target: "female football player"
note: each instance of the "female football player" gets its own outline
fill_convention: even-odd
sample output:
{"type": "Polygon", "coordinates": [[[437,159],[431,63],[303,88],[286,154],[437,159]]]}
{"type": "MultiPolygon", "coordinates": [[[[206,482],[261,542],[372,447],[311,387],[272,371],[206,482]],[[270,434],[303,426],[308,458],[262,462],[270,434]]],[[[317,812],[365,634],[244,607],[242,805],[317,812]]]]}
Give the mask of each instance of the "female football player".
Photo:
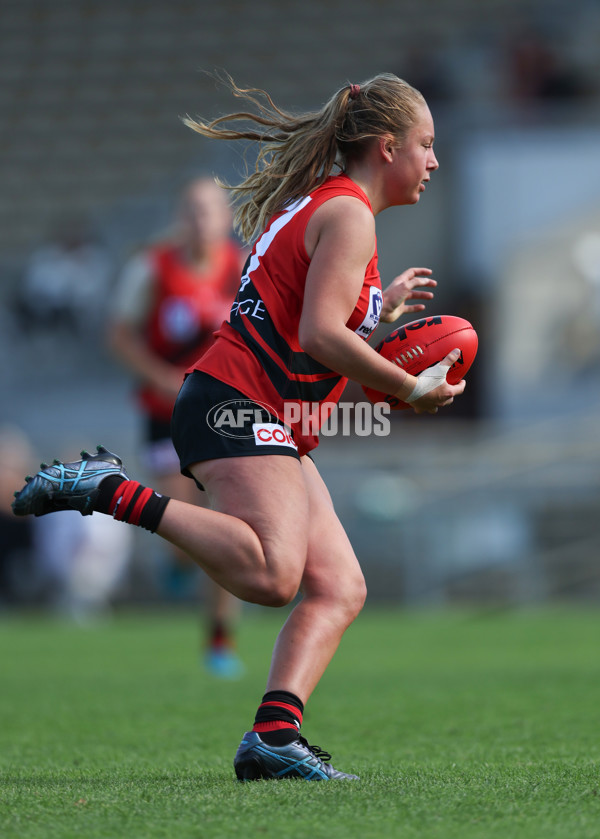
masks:
{"type": "MultiPolygon", "coordinates": [[[[108,333],[110,346],[115,355],[134,376],[137,383],[137,402],[142,416],[145,436],[141,456],[152,484],[160,493],[192,503],[205,505],[204,495],[181,472],[170,434],[170,422],[173,408],[185,371],[210,345],[214,334],[229,311],[239,283],[240,272],[245,258],[244,251],[231,238],[232,214],[226,194],[211,177],[197,177],[187,182],[180,195],[176,220],[168,235],[140,250],[125,265],[120,277],[113,303],[108,333]]],[[[238,617],[239,601],[209,579],[204,587],[208,618],[203,660],[210,673],[222,678],[238,678],[244,670],[235,650],[233,629],[238,617]]],[[[174,579],[189,567],[196,568],[189,558],[175,547],[166,545],[174,579]]]]}
{"type": "Polygon", "coordinates": [[[343,633],[362,608],[366,593],[361,569],[310,454],[318,442],[316,426],[326,413],[319,408],[337,402],[348,379],[408,401],[416,412],[435,412],[464,391],[465,383],[449,386],[445,374],[458,357],[458,349],[415,378],[378,354],[365,340],[381,319],[390,323],[404,313],[422,310],[425,304],[405,302],[432,298],[430,270],[415,267],[401,273],[383,293],[377,266],[375,217],[389,206],[417,204],[438,165],[434,151],[434,123],[420,92],[392,74],[381,74],[362,84],[345,85],[318,111],[295,116],[281,111],[263,91],[242,89],[228,79],[233,94],[245,101],[249,110],[211,121],[185,119],[188,126],[207,138],[255,141],[260,145],[256,168],[231,191],[237,202],[236,227],[253,246],[229,320],[223,324],[209,350],[189,369],[174,410],[171,431],[183,473],[206,489],[212,509],[204,509],[162,496],[128,478],[119,459],[101,446],[95,456],[83,451],[81,461],[46,466],[15,496],[14,513],[40,515],[67,508],[102,512],[151,530],[189,554],[216,582],[243,600],[274,607],[288,604],[301,595],[277,637],[266,687],[251,730],[244,735],[233,762],[238,779],[300,777],[309,780],[354,779],[330,766],[329,755],[299,735],[304,706],[337,649],[343,633]]]}

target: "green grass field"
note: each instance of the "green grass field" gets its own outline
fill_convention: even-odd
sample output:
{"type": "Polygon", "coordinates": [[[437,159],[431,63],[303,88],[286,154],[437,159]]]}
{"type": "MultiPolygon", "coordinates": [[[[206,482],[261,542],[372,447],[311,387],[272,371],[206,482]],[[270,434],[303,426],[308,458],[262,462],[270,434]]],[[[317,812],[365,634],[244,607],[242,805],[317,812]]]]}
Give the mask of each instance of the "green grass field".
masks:
{"type": "Polygon", "coordinates": [[[0,835],[5,839],[193,837],[308,837],[334,839],[393,837],[583,839],[600,836],[600,615],[591,608],[499,613],[365,611],[347,634],[337,656],[307,708],[303,730],[309,740],[333,752],[335,766],[361,775],[357,783],[266,782],[241,784],[234,780],[231,760],[244,729],[250,725],[263,689],[270,648],[284,614],[256,609],[246,611],[238,643],[249,672],[239,683],[222,683],[205,676],[198,662],[199,631],[194,614],[122,616],[101,625],[83,628],[50,619],[6,618],[0,621],[0,835]]]}

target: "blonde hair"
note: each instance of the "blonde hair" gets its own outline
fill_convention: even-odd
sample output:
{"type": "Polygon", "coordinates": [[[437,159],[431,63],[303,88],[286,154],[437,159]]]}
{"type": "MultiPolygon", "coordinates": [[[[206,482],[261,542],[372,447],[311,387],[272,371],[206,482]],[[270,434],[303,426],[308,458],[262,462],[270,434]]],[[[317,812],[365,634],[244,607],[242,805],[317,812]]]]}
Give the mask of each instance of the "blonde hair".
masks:
{"type": "Polygon", "coordinates": [[[425,102],[421,93],[393,74],[383,73],[359,85],[347,85],[336,92],[320,110],[297,115],[286,112],[275,105],[269,94],[258,88],[241,89],[228,75],[224,81],[234,95],[254,107],[256,112],[239,112],[223,116],[208,122],[188,116],[182,120],[190,128],[207,138],[226,140],[250,140],[258,142],[260,147],[254,171],[236,186],[220,183],[232,192],[236,208],[234,222],[236,229],[248,243],[264,229],[269,219],[292,201],[307,195],[327,179],[336,165],[343,171],[348,162],[361,157],[372,139],[389,133],[401,144],[425,102]],[[227,127],[222,124],[242,121],[251,124],[246,127],[227,127]]]}

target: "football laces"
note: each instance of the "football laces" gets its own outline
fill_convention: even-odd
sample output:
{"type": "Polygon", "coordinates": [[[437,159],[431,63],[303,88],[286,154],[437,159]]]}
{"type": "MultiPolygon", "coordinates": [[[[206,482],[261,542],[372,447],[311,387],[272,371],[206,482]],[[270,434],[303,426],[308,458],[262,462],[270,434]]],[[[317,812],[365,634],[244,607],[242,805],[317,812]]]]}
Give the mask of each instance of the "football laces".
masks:
{"type": "Polygon", "coordinates": [[[395,357],[394,363],[403,368],[407,363],[411,361],[419,355],[424,354],[424,349],[417,345],[413,346],[415,347],[410,347],[403,353],[395,357]]]}

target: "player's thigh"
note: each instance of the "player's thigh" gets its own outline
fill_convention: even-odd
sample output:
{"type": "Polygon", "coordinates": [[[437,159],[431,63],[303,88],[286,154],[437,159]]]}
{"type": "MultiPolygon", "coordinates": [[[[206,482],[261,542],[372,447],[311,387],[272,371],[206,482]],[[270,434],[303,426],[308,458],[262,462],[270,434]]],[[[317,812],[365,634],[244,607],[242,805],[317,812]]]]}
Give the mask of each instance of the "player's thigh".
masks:
{"type": "Polygon", "coordinates": [[[299,459],[289,456],[264,455],[258,456],[223,458],[197,463],[189,467],[191,473],[206,489],[210,508],[237,517],[250,525],[260,540],[267,564],[274,575],[288,573],[294,577],[299,585],[306,561],[308,546],[309,500],[302,467],[299,459]]]}
{"type": "Polygon", "coordinates": [[[337,602],[350,612],[358,613],[363,606],[366,595],[366,587],[363,574],[349,539],[334,509],[329,492],[314,463],[305,456],[302,460],[309,501],[309,534],[308,555],[302,582],[302,590],[307,595],[327,598],[332,602],[337,602]]]}

